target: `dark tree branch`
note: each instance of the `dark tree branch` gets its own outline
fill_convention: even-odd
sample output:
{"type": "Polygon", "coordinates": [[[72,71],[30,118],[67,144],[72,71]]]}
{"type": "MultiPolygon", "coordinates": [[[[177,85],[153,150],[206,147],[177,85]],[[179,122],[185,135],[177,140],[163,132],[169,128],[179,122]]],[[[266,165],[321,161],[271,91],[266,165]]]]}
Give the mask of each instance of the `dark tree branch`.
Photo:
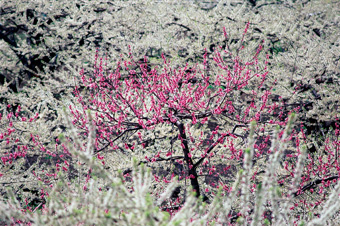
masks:
{"type": "Polygon", "coordinates": [[[232,131],[232,133],[224,134],[223,134],[218,138],[216,142],[215,142],[211,145],[210,146],[207,151],[204,157],[202,157],[199,161],[194,164],[193,168],[195,168],[196,169],[204,160],[208,155],[214,148],[215,147],[227,136],[234,135],[239,137],[243,137],[242,138],[244,137],[238,134],[235,134],[235,130],[239,127],[247,127],[244,125],[235,125],[232,131]]]}
{"type": "Polygon", "coordinates": [[[294,198],[295,197],[303,193],[304,191],[317,187],[317,185],[321,184],[322,182],[326,182],[332,180],[337,179],[340,177],[338,176],[330,176],[330,177],[322,179],[317,179],[309,183],[297,191],[293,193],[294,198]]]}
{"type": "Polygon", "coordinates": [[[181,140],[182,140],[184,156],[184,159],[187,164],[189,173],[190,181],[193,188],[196,193],[196,197],[200,197],[200,189],[198,180],[198,176],[191,157],[189,157],[190,150],[189,149],[188,143],[185,131],[184,124],[178,120],[177,120],[175,124],[178,127],[180,135],[181,140]]]}
{"type": "Polygon", "coordinates": [[[130,131],[134,131],[137,130],[142,129],[142,126],[140,126],[136,128],[127,129],[125,130],[116,137],[112,142],[108,142],[105,146],[100,149],[95,151],[94,154],[97,154],[102,151],[110,145],[110,143],[112,143],[119,139],[121,137],[126,133],[130,131]]]}

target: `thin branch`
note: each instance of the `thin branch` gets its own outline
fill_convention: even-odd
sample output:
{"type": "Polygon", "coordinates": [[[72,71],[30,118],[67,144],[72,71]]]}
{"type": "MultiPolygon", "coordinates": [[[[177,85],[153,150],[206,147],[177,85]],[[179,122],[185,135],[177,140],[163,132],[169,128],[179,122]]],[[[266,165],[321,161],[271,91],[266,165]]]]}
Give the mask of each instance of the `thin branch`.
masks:
{"type": "Polygon", "coordinates": [[[326,182],[332,180],[337,179],[340,177],[338,176],[330,176],[330,177],[322,179],[317,179],[309,183],[297,191],[293,193],[294,198],[295,197],[301,194],[305,191],[316,187],[317,185],[323,183],[321,182],[326,182]]]}
{"type": "Polygon", "coordinates": [[[232,131],[232,133],[224,134],[223,134],[218,138],[216,142],[215,142],[211,145],[210,146],[206,152],[205,156],[203,157],[197,162],[193,165],[193,169],[194,168],[196,169],[204,160],[208,155],[221,141],[223,139],[227,136],[233,135],[243,138],[243,136],[238,134],[236,134],[234,133],[237,127],[247,127],[244,125],[235,125],[232,131]]]}

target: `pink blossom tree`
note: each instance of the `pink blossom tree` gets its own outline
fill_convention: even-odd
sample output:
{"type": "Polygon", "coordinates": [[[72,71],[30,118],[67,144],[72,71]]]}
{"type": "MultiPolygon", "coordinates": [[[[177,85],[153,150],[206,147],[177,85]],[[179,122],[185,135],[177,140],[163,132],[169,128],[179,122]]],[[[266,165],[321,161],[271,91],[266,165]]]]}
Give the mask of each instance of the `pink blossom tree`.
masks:
{"type": "MultiPolygon", "coordinates": [[[[88,108],[93,115],[93,120],[96,130],[95,148],[94,153],[101,159],[101,152],[121,150],[132,153],[148,147],[146,133],[167,126],[175,136],[166,141],[170,147],[165,150],[160,149],[153,153],[146,153],[144,162],[150,163],[167,161],[182,165],[182,177],[188,179],[198,198],[202,193],[199,178],[202,174],[219,175],[215,164],[223,162],[242,161],[244,146],[250,121],[254,120],[259,123],[257,131],[263,131],[267,123],[284,125],[285,120],[269,120],[269,116],[274,114],[277,105],[269,103],[272,86],[265,82],[268,76],[267,61],[260,63],[258,59],[263,47],[261,43],[247,61],[243,61],[238,54],[244,50],[244,38],[247,32],[248,24],[234,54],[229,45],[215,49],[213,56],[213,63],[209,62],[206,52],[203,58],[203,69],[196,65],[192,67],[186,66],[182,68],[171,68],[170,61],[163,56],[164,67],[160,70],[150,67],[146,57],[141,61],[135,61],[130,51],[129,55],[131,60],[122,62],[118,61],[117,66],[111,73],[105,73],[102,57],[99,61],[98,52],[95,58],[95,68],[93,76],[85,76],[84,70],[81,72],[83,84],[87,89],[86,95],[81,95],[78,86],[74,93],[83,109],[79,110],[74,107],[69,107],[73,117],[73,124],[83,131],[82,135],[87,136],[89,132],[87,124],[89,120],[85,113],[88,108]],[[137,134],[139,138],[134,140],[122,139],[133,135],[137,134]],[[217,69],[213,75],[210,69],[214,63],[217,69]],[[218,123],[212,123],[206,126],[213,119],[219,119],[218,123]],[[241,146],[237,146],[236,141],[241,142],[241,146]],[[237,132],[237,128],[242,128],[241,132],[237,132]],[[174,148],[176,140],[178,148],[174,148]]],[[[227,192],[229,186],[220,178],[217,183],[211,183],[213,187],[223,186],[227,192]]],[[[233,163],[228,163],[223,170],[227,172],[233,163]]],[[[229,41],[225,29],[225,41],[229,41]]],[[[259,150],[258,156],[264,150],[259,150]]],[[[209,187],[204,190],[209,191],[209,187]]]]}
{"type": "MultiPolygon", "coordinates": [[[[290,112],[299,111],[299,107],[288,110],[280,102],[280,97],[270,94],[275,84],[275,78],[270,82],[267,67],[268,56],[262,56],[262,45],[257,46],[252,55],[243,61],[245,45],[251,45],[245,40],[248,24],[239,43],[232,45],[226,33],[224,37],[225,47],[216,48],[211,58],[206,52],[203,57],[202,67],[196,65],[173,68],[170,62],[163,56],[164,68],[151,67],[146,56],[143,60],[135,61],[130,51],[128,61],[118,61],[117,66],[111,73],[107,72],[102,60],[96,53],[95,60],[94,74],[87,75],[81,71],[83,85],[76,88],[74,93],[79,104],[69,106],[72,117],[72,124],[78,128],[79,136],[71,136],[62,141],[57,138],[53,148],[47,148],[40,137],[31,133],[28,140],[12,134],[28,134],[18,125],[23,124],[37,123],[39,114],[29,117],[19,106],[16,111],[0,115],[0,120],[6,129],[0,133],[1,146],[7,151],[1,155],[2,165],[8,168],[17,161],[38,149],[39,153],[51,158],[56,163],[50,169],[40,172],[33,172],[35,178],[42,183],[39,194],[41,203],[33,208],[25,198],[26,211],[34,211],[41,207],[45,210],[46,196],[56,187],[53,181],[61,178],[58,172],[63,172],[73,176],[71,171],[76,171],[74,164],[83,165],[79,160],[74,161],[77,153],[69,151],[70,144],[80,151],[90,151],[105,167],[110,160],[104,156],[119,157],[121,152],[126,156],[138,157],[138,163],[144,163],[153,169],[153,177],[158,186],[165,186],[176,175],[181,183],[189,182],[198,197],[215,196],[218,189],[223,189],[222,196],[238,197],[241,202],[227,204],[234,207],[225,212],[230,223],[242,216],[248,223],[257,222],[280,215],[279,209],[295,211],[291,215],[295,224],[302,219],[307,219],[304,213],[308,210],[318,216],[322,208],[330,210],[322,215],[319,221],[338,212],[337,203],[332,201],[340,188],[338,183],[340,167],[338,162],[339,144],[339,125],[334,121],[334,130],[324,134],[325,144],[314,152],[306,152],[306,132],[302,125],[294,126],[287,116],[290,112]],[[236,182],[241,182],[241,186],[232,188],[236,174],[241,176],[236,178],[236,182]],[[280,206],[278,202],[279,198],[288,201],[280,206]],[[84,144],[78,142],[79,137],[84,137],[84,144]],[[264,196],[263,190],[269,193],[270,198],[264,196]],[[268,134],[273,130],[276,125],[275,134],[268,134]],[[281,126],[287,126],[287,130],[282,130],[281,126]],[[333,189],[329,198],[327,194],[333,189]]],[[[181,190],[176,188],[171,196],[170,204],[161,204],[162,209],[174,213],[182,207],[184,195],[180,195],[181,190]]],[[[82,190],[86,195],[95,164],[91,161],[89,167],[83,166],[78,168],[78,177],[84,174],[82,190]]],[[[131,171],[121,158],[116,162],[122,162],[124,179],[129,182],[131,171]]],[[[159,196],[157,185],[152,191],[152,195],[159,196]]],[[[285,222],[285,216],[277,218],[279,222],[285,222]]],[[[101,187],[90,192],[102,192],[101,187]]],[[[0,172],[1,177],[9,170],[0,172]]],[[[135,187],[129,187],[130,191],[134,191],[135,187]]]]}

